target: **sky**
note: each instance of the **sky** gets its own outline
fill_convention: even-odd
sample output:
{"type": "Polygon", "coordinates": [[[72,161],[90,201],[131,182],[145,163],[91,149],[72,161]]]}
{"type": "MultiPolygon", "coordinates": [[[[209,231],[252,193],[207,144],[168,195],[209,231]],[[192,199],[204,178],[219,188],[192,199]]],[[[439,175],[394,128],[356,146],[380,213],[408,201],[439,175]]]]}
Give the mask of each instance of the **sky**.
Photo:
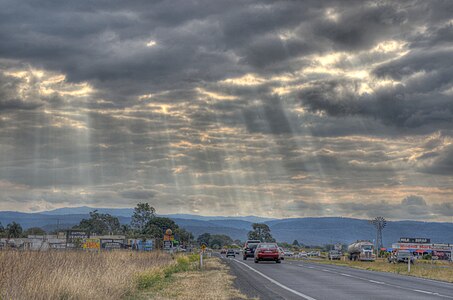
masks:
{"type": "Polygon", "coordinates": [[[69,206],[116,207],[133,207],[139,202],[149,202],[160,213],[188,213],[206,215],[254,215],[279,218],[315,216],[334,216],[372,218],[379,215],[391,220],[453,221],[453,1],[275,1],[253,0],[236,1],[188,0],[148,1],[114,1],[0,0],[0,210],[39,211],[69,206]]]}

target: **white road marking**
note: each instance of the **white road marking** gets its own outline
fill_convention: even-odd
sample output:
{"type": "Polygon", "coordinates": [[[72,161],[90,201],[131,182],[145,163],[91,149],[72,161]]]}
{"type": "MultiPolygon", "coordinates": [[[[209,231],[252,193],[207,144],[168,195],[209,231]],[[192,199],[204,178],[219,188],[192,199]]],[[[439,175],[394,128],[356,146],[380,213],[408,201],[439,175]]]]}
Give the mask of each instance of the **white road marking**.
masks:
{"type": "MultiPolygon", "coordinates": [[[[365,278],[352,275],[344,273],[337,272],[330,270],[324,269],[320,270],[324,271],[337,274],[348,277],[354,278],[359,280],[368,281],[368,282],[377,284],[390,286],[392,287],[410,291],[413,291],[421,293],[429,294],[435,296],[446,298],[453,299],[453,297],[437,293],[438,292],[432,292],[420,290],[417,290],[397,285],[379,281],[372,280],[365,278]]],[[[316,269],[316,268],[307,266],[307,268],[316,269]]],[[[302,265],[298,265],[302,267],[304,266],[302,265]]],[[[422,278],[418,278],[416,279],[420,279],[422,278]]]]}
{"type": "Polygon", "coordinates": [[[243,265],[259,275],[275,284],[280,287],[290,292],[303,298],[307,300],[316,300],[316,299],[297,291],[290,288],[271,278],[255,269],[244,263],[240,261],[236,260],[234,261],[243,265]]]}
{"type": "MultiPolygon", "coordinates": [[[[337,272],[329,270],[323,269],[318,269],[324,271],[332,273],[365,281],[372,283],[384,285],[409,291],[413,291],[440,297],[444,298],[453,299],[453,297],[446,295],[440,294],[436,292],[432,292],[421,290],[412,289],[407,287],[387,283],[368,279],[344,273],[337,272]]],[[[236,260],[235,261],[242,264],[248,268],[279,286],[306,299],[316,300],[311,297],[298,292],[287,287],[278,282],[262,273],[254,269],[246,264],[236,260]]],[[[317,268],[309,266],[299,265],[297,266],[313,269],[317,269],[317,268]]],[[[421,277],[416,279],[422,279],[421,277]]],[[[430,280],[436,282],[438,281],[430,280]]]]}

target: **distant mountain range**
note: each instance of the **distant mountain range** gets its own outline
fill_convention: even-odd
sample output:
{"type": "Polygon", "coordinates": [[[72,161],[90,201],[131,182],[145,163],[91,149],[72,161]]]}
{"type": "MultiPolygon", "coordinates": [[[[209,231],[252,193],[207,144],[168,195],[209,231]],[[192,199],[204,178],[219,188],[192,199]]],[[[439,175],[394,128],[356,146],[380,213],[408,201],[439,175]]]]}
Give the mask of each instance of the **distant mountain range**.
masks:
{"type": "MultiPolygon", "coordinates": [[[[251,229],[251,225],[256,222],[266,223],[270,227],[272,235],[279,241],[285,241],[291,243],[296,240],[306,245],[321,245],[333,243],[350,243],[359,239],[373,240],[375,236],[375,229],[365,220],[348,218],[332,217],[308,218],[274,219],[252,216],[238,217],[204,216],[185,214],[172,214],[163,216],[171,218],[180,226],[185,228],[193,233],[195,237],[206,232],[213,234],[225,234],[235,239],[245,240],[248,233],[251,229]]],[[[0,211],[0,221],[4,226],[13,221],[21,224],[24,229],[32,227],[40,227],[48,231],[69,228],[79,223],[81,219],[88,218],[88,213],[97,208],[85,207],[63,208],[49,211],[34,213],[27,213],[7,211],[0,211]]],[[[447,223],[408,221],[389,221],[383,233],[384,245],[389,246],[401,237],[423,237],[430,238],[433,243],[453,243],[453,223],[447,223]]],[[[118,217],[121,223],[125,224],[130,223],[133,208],[98,208],[98,212],[107,213],[118,217]]]]}

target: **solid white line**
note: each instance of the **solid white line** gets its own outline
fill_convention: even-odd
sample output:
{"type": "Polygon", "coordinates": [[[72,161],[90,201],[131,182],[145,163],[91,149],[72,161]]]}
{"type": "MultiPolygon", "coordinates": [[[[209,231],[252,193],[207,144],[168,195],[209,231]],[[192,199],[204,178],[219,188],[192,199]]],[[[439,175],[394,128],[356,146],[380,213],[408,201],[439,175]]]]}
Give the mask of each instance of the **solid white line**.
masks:
{"type": "Polygon", "coordinates": [[[373,280],[369,280],[369,282],[379,284],[386,284],[383,282],[373,280]]]}
{"type": "Polygon", "coordinates": [[[241,264],[245,266],[254,272],[258,274],[264,278],[270,281],[280,287],[286,290],[303,298],[307,300],[316,300],[316,299],[304,294],[290,288],[273,279],[262,273],[253,268],[246,264],[240,261],[236,260],[235,259],[236,262],[241,264]]]}

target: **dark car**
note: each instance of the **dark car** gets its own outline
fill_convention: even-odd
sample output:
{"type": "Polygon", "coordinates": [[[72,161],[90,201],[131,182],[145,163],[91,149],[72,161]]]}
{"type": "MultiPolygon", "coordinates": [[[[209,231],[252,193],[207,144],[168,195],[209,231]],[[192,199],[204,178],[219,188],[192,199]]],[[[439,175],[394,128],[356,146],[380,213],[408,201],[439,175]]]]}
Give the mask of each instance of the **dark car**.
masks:
{"type": "Polygon", "coordinates": [[[257,263],[260,261],[274,261],[277,263],[281,263],[281,259],[280,255],[281,255],[277,244],[275,243],[260,243],[256,248],[254,258],[255,263],[257,263]]]}
{"type": "Polygon", "coordinates": [[[235,251],[232,249],[228,249],[226,253],[226,257],[233,256],[231,257],[235,257],[235,251]]]}
{"type": "Polygon", "coordinates": [[[257,246],[260,242],[259,240],[247,240],[244,246],[243,255],[243,260],[245,260],[249,257],[254,257],[255,250],[257,246]]]}
{"type": "Polygon", "coordinates": [[[388,258],[388,262],[391,263],[408,263],[408,260],[410,260],[412,265],[413,264],[415,263],[415,259],[411,252],[408,250],[399,250],[396,252],[388,258]]]}

